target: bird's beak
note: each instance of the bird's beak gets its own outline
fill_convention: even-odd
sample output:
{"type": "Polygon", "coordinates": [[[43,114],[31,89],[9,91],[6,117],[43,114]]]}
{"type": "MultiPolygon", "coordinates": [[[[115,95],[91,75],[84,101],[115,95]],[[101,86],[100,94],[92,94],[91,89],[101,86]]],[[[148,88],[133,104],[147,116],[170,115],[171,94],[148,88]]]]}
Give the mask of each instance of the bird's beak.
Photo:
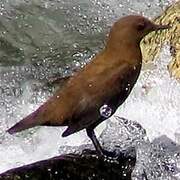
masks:
{"type": "Polygon", "coordinates": [[[154,31],[163,30],[170,29],[171,27],[172,26],[166,25],[158,25],[154,24],[154,31]]]}

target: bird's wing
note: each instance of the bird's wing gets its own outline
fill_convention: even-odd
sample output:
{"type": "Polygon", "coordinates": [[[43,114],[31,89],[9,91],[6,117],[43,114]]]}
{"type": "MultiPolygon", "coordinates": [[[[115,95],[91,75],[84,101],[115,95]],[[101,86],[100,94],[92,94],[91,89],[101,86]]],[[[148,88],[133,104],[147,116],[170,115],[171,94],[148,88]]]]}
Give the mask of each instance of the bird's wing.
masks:
{"type": "Polygon", "coordinates": [[[128,91],[125,95],[125,87],[129,82],[134,84],[136,80],[135,75],[136,77],[138,73],[134,71],[132,67],[125,63],[124,63],[115,69],[112,68],[111,70],[106,72],[104,71],[97,77],[88,78],[88,80],[84,81],[84,86],[87,86],[90,82],[91,86],[85,90],[85,94],[82,93],[81,101],[76,106],[76,112],[72,118],[71,122],[66,130],[62,135],[64,137],[74,133],[95,123],[100,119],[102,118],[103,119],[100,113],[100,109],[104,104],[112,103],[108,105],[110,105],[110,108],[112,104],[112,113],[114,113],[118,106],[120,104],[125,100],[129,93],[128,91]]]}
{"type": "Polygon", "coordinates": [[[56,85],[61,86],[65,85],[63,84],[66,83],[69,79],[70,77],[71,79],[72,75],[67,75],[69,76],[59,77],[54,77],[47,80],[49,81],[45,84],[48,86],[55,86],[56,85]]]}

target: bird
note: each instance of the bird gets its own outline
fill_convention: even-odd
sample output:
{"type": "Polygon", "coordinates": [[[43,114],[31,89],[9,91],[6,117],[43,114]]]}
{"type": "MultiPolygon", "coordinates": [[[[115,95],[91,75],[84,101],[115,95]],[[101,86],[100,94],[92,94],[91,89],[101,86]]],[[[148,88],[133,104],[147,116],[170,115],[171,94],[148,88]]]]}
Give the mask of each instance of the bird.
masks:
{"type": "Polygon", "coordinates": [[[47,101],[34,111],[6,131],[11,134],[13,134],[32,127],[39,126],[67,126],[67,129],[62,133],[62,137],[66,137],[81,130],[86,129],[87,136],[91,139],[96,151],[98,155],[102,156],[104,155],[104,151],[97,138],[94,130],[99,124],[113,115],[117,109],[128,97],[138,79],[141,70],[142,62],[142,55],[140,47],[140,41],[148,34],[153,31],[164,30],[169,28],[169,25],[164,25],[156,24],[144,17],[139,15],[128,15],[121,18],[114,23],[111,28],[105,46],[98,54],[93,57],[91,61],[82,68],[66,81],[62,88],[57,90],[47,101]]]}

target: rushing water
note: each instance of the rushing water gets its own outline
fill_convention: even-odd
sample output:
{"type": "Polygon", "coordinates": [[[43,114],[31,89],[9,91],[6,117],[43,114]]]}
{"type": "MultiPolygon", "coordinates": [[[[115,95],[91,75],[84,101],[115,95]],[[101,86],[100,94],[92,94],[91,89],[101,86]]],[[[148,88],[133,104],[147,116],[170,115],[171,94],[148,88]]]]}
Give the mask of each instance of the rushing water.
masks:
{"type": "MultiPolygon", "coordinates": [[[[91,57],[103,47],[105,36],[110,26],[115,20],[123,15],[130,14],[138,12],[152,18],[162,12],[165,7],[173,1],[167,1],[154,0],[150,1],[132,0],[121,1],[117,0],[93,0],[89,1],[85,0],[81,1],[65,0],[2,0],[0,4],[0,97],[0,154],[1,172],[14,167],[50,157],[59,154],[70,152],[81,149],[83,144],[90,144],[91,143],[83,131],[66,138],[60,138],[64,128],[44,127],[31,129],[13,136],[5,134],[5,130],[23,117],[34,110],[48,98],[52,94],[54,89],[46,85],[47,79],[56,76],[65,76],[71,74],[76,69],[80,68],[89,61],[91,57]]],[[[167,69],[167,65],[171,58],[168,45],[164,45],[160,58],[143,69],[139,80],[128,100],[117,110],[116,115],[132,120],[133,121],[124,121],[118,117],[114,117],[98,126],[96,130],[105,148],[123,150],[134,145],[137,150],[137,161],[136,168],[133,174],[133,179],[139,179],[142,173],[143,168],[146,172],[149,179],[180,179],[179,170],[180,162],[179,158],[180,128],[179,114],[180,102],[180,84],[174,79],[170,77],[167,69]],[[112,134],[110,139],[108,134],[112,134]]]]}

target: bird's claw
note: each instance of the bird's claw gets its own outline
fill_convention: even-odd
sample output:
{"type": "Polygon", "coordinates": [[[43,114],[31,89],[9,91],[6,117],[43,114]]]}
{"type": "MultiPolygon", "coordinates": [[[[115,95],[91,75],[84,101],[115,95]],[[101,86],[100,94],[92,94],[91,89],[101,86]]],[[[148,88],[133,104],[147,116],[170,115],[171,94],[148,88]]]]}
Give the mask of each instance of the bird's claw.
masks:
{"type": "Polygon", "coordinates": [[[97,150],[85,149],[82,151],[83,156],[84,155],[96,155],[100,158],[106,159],[104,158],[110,158],[117,159],[119,156],[115,150],[113,151],[102,150],[102,152],[101,153],[96,151],[97,150]]]}

